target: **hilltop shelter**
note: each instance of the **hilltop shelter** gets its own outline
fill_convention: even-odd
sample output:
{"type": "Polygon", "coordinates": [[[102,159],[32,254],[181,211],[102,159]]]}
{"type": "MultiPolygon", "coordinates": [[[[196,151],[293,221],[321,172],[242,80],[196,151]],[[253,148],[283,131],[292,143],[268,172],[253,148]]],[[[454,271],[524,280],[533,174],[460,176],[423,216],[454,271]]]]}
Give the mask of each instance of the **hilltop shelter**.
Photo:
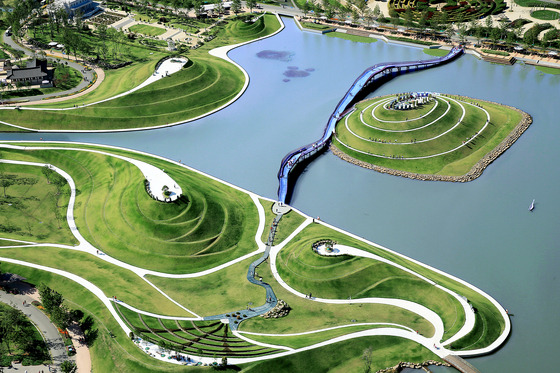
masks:
{"type": "Polygon", "coordinates": [[[54,0],[54,7],[61,7],[65,9],[70,17],[73,17],[76,12],[81,11],[82,15],[82,18],[88,18],[96,13],[102,9],[98,7],[98,4],[92,0],[54,0]]]}

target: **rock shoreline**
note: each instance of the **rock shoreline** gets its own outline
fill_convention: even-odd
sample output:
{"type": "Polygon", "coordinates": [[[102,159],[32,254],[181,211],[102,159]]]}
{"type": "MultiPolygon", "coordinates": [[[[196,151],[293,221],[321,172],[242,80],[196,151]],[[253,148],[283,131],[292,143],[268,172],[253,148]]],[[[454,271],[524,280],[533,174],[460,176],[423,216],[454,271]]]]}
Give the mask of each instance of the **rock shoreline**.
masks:
{"type": "Polygon", "coordinates": [[[432,365],[437,366],[443,366],[452,367],[449,363],[431,360],[429,360],[419,364],[408,362],[401,362],[395,366],[379,370],[375,373],[396,373],[401,372],[404,368],[415,369],[423,369],[428,372],[429,372],[428,366],[432,365]]]}
{"type": "MultiPolygon", "coordinates": [[[[331,142],[330,149],[335,155],[344,160],[355,165],[382,173],[418,180],[431,181],[462,182],[469,182],[481,176],[485,168],[487,167],[517,141],[522,134],[527,130],[532,123],[532,117],[527,113],[517,108],[489,101],[481,100],[477,100],[480,101],[500,105],[516,111],[522,114],[522,118],[518,124],[503,141],[488,153],[473,166],[470,171],[463,175],[459,176],[424,174],[415,173],[399,170],[379,166],[359,160],[343,152],[339,149],[331,142]]],[[[451,95],[466,100],[472,100],[472,98],[456,95],[451,95]]]]}

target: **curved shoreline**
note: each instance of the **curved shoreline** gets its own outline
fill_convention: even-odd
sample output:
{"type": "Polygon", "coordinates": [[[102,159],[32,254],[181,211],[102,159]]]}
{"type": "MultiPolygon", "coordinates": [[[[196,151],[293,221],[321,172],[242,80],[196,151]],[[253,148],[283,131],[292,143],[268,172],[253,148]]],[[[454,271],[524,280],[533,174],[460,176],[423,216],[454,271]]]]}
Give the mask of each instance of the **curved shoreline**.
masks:
{"type": "MultiPolygon", "coordinates": [[[[359,160],[345,153],[338,148],[331,142],[329,148],[334,154],[343,160],[355,165],[382,173],[418,180],[427,181],[464,182],[472,181],[480,176],[487,167],[513,145],[529,127],[532,123],[533,119],[529,114],[517,108],[490,101],[476,99],[479,101],[502,106],[516,111],[522,114],[522,118],[516,126],[495,148],[490,151],[476,163],[472,167],[466,174],[458,176],[414,173],[385,167],[359,160]]],[[[473,100],[472,98],[464,96],[456,95],[457,98],[473,100]]]]}
{"type": "MultiPolygon", "coordinates": [[[[250,77],[244,68],[228,57],[228,53],[232,50],[245,45],[252,43],[274,36],[283,30],[285,26],[278,13],[274,13],[280,24],[279,29],[268,35],[252,40],[236,44],[218,47],[208,51],[209,55],[225,60],[240,69],[245,78],[244,84],[240,91],[229,101],[223,105],[208,112],[200,115],[196,117],[167,124],[153,126],[117,129],[83,130],[41,129],[30,128],[6,122],[0,120],[0,124],[20,129],[26,131],[38,133],[104,133],[127,132],[140,131],[165,128],[184,124],[195,121],[215,113],[229,106],[235,102],[245,93],[250,81],[250,77]]],[[[6,108],[10,110],[15,108],[6,108]]],[[[24,108],[28,110],[29,108],[24,108]]]]}

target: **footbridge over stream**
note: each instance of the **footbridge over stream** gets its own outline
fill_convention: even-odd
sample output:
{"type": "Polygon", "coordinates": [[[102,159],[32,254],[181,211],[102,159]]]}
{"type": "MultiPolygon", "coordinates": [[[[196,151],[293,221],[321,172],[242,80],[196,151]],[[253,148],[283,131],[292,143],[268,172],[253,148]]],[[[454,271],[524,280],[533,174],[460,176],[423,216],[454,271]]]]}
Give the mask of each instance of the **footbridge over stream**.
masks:
{"type": "Polygon", "coordinates": [[[313,143],[306,145],[287,154],[282,160],[278,174],[279,183],[278,194],[278,201],[285,204],[289,190],[288,178],[294,168],[310,157],[312,157],[326,148],[333,133],[337,122],[342,118],[357,100],[361,93],[367,92],[367,88],[374,83],[389,76],[414,71],[425,69],[444,64],[453,60],[459,56],[465,51],[460,47],[455,47],[445,56],[433,59],[402,62],[387,62],[374,65],[365,70],[354,82],[344,96],[339,102],[328,121],[321,138],[313,143]]]}

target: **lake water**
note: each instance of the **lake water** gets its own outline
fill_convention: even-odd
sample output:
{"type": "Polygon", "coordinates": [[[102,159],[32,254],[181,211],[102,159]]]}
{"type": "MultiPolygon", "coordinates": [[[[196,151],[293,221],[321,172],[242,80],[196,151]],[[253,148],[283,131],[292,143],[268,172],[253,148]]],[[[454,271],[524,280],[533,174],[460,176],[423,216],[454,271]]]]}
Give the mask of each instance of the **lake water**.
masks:
{"type": "MultiPolygon", "coordinates": [[[[527,132],[478,179],[466,184],[416,181],[381,174],[349,164],[328,153],[315,160],[299,178],[290,204],[304,212],[466,280],[490,294],[513,313],[511,337],[502,349],[492,355],[468,360],[483,372],[555,371],[555,359],[560,346],[559,335],[560,284],[557,268],[560,262],[559,197],[560,129],[557,104],[560,91],[560,75],[545,75],[525,65],[504,66],[487,63],[467,55],[448,65],[397,77],[373,92],[378,95],[411,91],[431,91],[457,94],[494,101],[517,107],[531,114],[535,120],[527,132]],[[534,197],[536,201],[535,211],[529,214],[528,207],[534,197]]],[[[276,36],[232,51],[229,55],[244,67],[252,78],[247,92],[233,105],[209,117],[180,126],[159,130],[110,134],[0,134],[0,139],[84,141],[132,148],[168,157],[267,197],[276,198],[278,165],[287,152],[319,138],[331,112],[354,80],[364,69],[376,63],[430,58],[420,49],[382,43],[362,44],[299,31],[291,19],[286,19],[286,29],[276,36]],[[291,52],[291,61],[258,58],[257,53],[265,50],[291,52]],[[285,78],[288,67],[313,70],[305,77],[285,78]]]]}

